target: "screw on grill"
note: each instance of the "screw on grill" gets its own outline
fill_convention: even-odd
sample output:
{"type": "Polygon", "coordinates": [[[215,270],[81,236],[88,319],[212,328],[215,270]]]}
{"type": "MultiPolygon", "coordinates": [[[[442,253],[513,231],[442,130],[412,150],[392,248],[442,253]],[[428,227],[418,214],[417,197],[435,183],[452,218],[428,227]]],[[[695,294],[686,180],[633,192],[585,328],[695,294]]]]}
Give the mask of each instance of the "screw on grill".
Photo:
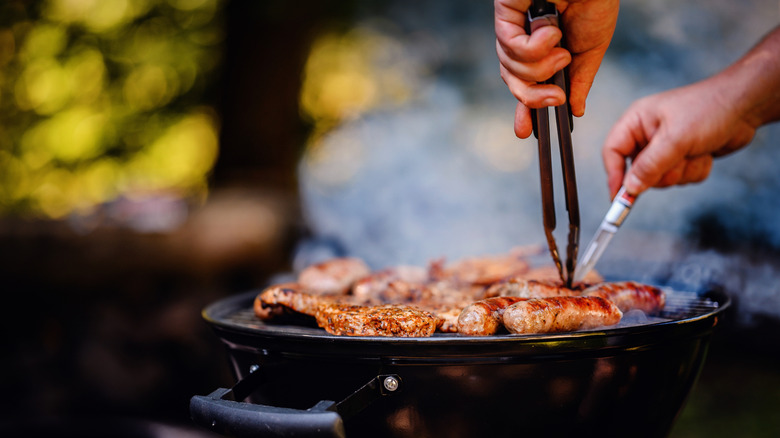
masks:
{"type": "Polygon", "coordinates": [[[395,378],[391,376],[389,376],[384,379],[383,384],[385,388],[387,390],[392,392],[397,390],[399,386],[399,381],[395,378]]]}

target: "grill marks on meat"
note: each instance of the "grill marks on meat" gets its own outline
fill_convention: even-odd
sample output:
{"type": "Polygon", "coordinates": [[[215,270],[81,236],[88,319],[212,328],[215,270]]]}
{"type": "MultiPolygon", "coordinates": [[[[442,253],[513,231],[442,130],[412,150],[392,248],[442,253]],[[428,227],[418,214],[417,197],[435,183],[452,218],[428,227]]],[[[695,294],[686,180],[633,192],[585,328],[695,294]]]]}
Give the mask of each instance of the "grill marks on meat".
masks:
{"type": "Polygon", "coordinates": [[[663,291],[653,286],[631,281],[624,282],[604,283],[591,286],[583,291],[583,296],[595,296],[607,299],[615,303],[620,310],[625,313],[631,310],[637,309],[649,314],[655,313],[663,309],[665,305],[665,295],[663,291]]]}
{"type": "Polygon", "coordinates": [[[460,334],[475,336],[485,336],[495,334],[498,330],[502,323],[503,314],[506,308],[513,304],[526,299],[518,296],[501,296],[483,299],[473,303],[468,306],[459,314],[457,322],[457,330],[460,334]]]}
{"type": "Polygon", "coordinates": [[[622,312],[612,301],[599,297],[554,297],[523,300],[511,305],[504,311],[503,320],[505,327],[512,333],[518,334],[567,332],[617,324],[622,317],[622,312]]]}
{"type": "Polygon", "coordinates": [[[440,322],[438,318],[429,312],[405,305],[359,306],[344,304],[324,304],[318,308],[316,316],[317,323],[329,333],[336,335],[363,336],[423,337],[432,336],[440,322]]]}

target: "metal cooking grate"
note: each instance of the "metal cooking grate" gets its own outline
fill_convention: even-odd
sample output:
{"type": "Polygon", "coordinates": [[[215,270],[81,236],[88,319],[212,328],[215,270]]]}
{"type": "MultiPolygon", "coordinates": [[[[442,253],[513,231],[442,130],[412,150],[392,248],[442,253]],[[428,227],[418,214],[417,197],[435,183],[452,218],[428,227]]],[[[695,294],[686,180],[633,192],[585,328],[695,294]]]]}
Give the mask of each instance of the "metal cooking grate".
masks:
{"type": "Polygon", "coordinates": [[[266,325],[260,321],[255,314],[253,308],[242,308],[231,314],[222,321],[233,324],[243,327],[252,328],[261,328],[266,325]]]}

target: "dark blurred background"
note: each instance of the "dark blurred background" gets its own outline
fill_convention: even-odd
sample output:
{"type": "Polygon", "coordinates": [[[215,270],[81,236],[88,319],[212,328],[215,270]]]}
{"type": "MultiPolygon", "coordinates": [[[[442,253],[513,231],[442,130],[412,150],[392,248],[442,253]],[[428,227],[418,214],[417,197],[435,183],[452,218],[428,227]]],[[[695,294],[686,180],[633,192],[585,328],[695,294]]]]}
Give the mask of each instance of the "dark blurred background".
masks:
{"type": "MultiPolygon", "coordinates": [[[[0,4],[0,289],[5,300],[0,417],[2,435],[87,436],[94,423],[109,436],[151,425],[158,436],[206,435],[189,424],[188,398],[233,384],[222,347],[199,315],[204,306],[223,297],[262,287],[277,276],[333,255],[359,255],[374,267],[501,252],[518,245],[543,243],[533,140],[518,141],[511,132],[514,103],[497,73],[490,1],[326,1],[126,0],[112,2],[36,0],[0,4]]],[[[777,126],[762,129],[750,149],[717,163],[711,179],[702,185],[654,192],[642,198],[598,269],[605,273],[696,288],[723,287],[736,301],[715,334],[708,362],[672,437],[775,436],[780,432],[780,308],[777,291],[780,274],[780,223],[777,219],[777,126]]],[[[592,91],[586,116],[574,122],[584,239],[589,238],[609,205],[598,150],[612,122],[638,97],[709,76],[733,61],[779,21],[780,5],[773,1],[726,2],[624,1],[615,39],[592,91]]]]}

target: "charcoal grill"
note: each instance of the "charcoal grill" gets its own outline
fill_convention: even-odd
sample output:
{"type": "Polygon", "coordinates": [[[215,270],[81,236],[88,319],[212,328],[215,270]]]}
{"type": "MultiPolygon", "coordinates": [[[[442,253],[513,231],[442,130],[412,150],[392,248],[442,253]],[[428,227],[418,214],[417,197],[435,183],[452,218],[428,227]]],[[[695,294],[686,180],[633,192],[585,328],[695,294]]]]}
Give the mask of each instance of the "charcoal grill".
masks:
{"type": "Polygon", "coordinates": [[[266,324],[253,316],[252,303],[259,290],[222,299],[205,308],[202,315],[224,344],[237,382],[231,389],[221,388],[208,395],[192,397],[190,409],[193,421],[218,433],[235,436],[429,437],[528,436],[615,436],[656,437],[667,436],[704,362],[713,329],[731,300],[716,289],[699,294],[666,287],[667,305],[659,315],[648,316],[627,314],[619,325],[609,328],[558,334],[530,335],[501,334],[485,338],[438,333],[428,338],[336,337],[315,326],[266,324]]]}

